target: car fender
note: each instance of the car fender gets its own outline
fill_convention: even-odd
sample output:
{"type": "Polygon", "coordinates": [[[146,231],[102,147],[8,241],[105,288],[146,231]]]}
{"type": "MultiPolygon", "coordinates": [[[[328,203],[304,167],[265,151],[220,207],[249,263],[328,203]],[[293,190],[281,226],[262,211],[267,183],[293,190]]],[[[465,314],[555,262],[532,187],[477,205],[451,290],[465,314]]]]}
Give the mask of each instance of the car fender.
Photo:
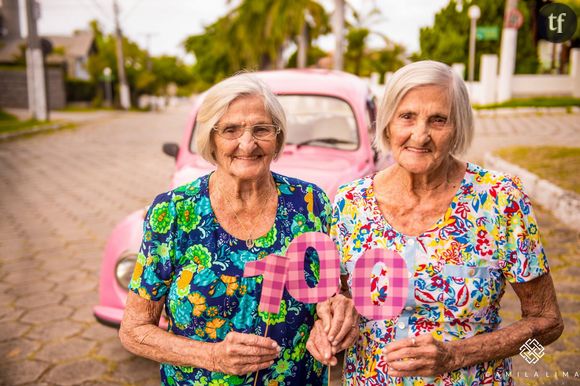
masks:
{"type": "Polygon", "coordinates": [[[118,223],[109,236],[104,252],[102,261],[99,288],[100,305],[123,309],[125,304],[127,289],[120,286],[115,277],[115,267],[117,262],[120,257],[129,253],[137,254],[142,240],[143,232],[143,222],[147,208],[133,212],[118,223]]]}

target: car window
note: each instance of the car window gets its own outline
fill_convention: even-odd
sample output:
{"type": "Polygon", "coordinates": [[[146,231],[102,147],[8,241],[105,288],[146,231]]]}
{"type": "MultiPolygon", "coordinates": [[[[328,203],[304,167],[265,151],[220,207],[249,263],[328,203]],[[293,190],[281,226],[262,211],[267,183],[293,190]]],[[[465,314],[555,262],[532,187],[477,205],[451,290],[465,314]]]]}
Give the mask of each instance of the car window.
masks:
{"type": "Polygon", "coordinates": [[[278,95],[278,99],[284,108],[287,119],[287,136],[286,143],[290,144],[329,147],[346,150],[356,150],[360,144],[355,116],[349,104],[343,100],[327,96],[307,95],[278,95]]]}
{"type": "MultiPolygon", "coordinates": [[[[327,96],[307,95],[277,95],[278,99],[283,106],[287,119],[287,134],[286,143],[302,146],[314,146],[327,147],[345,150],[356,150],[359,145],[359,138],[355,116],[349,104],[341,99],[327,96]]],[[[195,144],[194,135],[191,136],[190,149],[195,154],[195,144]]],[[[192,135],[198,127],[196,121],[192,135]]]]}

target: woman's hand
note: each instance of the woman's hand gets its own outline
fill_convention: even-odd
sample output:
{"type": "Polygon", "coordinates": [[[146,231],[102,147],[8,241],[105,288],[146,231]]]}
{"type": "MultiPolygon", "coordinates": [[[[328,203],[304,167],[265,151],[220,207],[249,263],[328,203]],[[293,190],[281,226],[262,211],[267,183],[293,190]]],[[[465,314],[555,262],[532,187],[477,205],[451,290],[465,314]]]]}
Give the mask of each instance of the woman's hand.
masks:
{"type": "Polygon", "coordinates": [[[333,366],[337,364],[337,359],[334,355],[333,348],[324,329],[322,321],[320,319],[315,322],[306,345],[307,350],[311,353],[314,358],[323,364],[333,366]]]}
{"type": "Polygon", "coordinates": [[[354,306],[353,300],[344,296],[345,295],[338,294],[327,300],[317,304],[317,314],[328,340],[332,346],[332,354],[339,352],[351,346],[358,336],[359,328],[359,316],[354,306]]]}
{"type": "Polygon", "coordinates": [[[386,361],[389,367],[388,372],[389,376],[397,377],[420,376],[433,376],[445,373],[458,367],[454,353],[449,344],[436,340],[431,334],[425,334],[412,338],[398,340],[386,346],[386,361]]]}
{"type": "Polygon", "coordinates": [[[230,332],[222,342],[214,343],[210,350],[210,357],[213,365],[211,371],[215,371],[235,375],[242,375],[254,372],[269,367],[278,356],[281,349],[277,343],[271,339],[252,334],[247,334],[234,332],[230,332]]]}

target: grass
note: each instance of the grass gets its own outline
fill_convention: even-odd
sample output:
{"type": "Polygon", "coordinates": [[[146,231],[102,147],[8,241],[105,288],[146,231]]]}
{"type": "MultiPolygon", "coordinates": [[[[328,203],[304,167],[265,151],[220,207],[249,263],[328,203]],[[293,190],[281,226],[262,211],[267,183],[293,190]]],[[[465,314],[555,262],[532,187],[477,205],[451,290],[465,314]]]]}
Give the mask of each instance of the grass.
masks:
{"type": "MultiPolygon", "coordinates": [[[[58,122],[44,122],[32,119],[26,120],[20,120],[16,117],[10,114],[0,110],[0,133],[6,133],[20,131],[24,131],[29,129],[36,128],[42,129],[44,127],[51,127],[55,126],[58,122]]],[[[72,125],[68,124],[69,125],[58,125],[64,128],[65,127],[69,127],[72,125]]]]}
{"type": "Polygon", "coordinates": [[[69,105],[61,109],[58,109],[58,111],[65,112],[88,112],[107,111],[114,111],[115,109],[111,107],[101,107],[83,106],[73,105],[69,105]]]}
{"type": "Polygon", "coordinates": [[[483,105],[474,105],[473,108],[477,110],[478,109],[514,108],[515,107],[567,107],[580,106],[580,98],[566,97],[536,97],[532,98],[513,99],[502,103],[483,105]]]}
{"type": "Polygon", "coordinates": [[[5,121],[10,121],[17,120],[17,118],[13,115],[6,112],[0,109],[0,123],[2,123],[5,121]]]}
{"type": "Polygon", "coordinates": [[[0,120],[0,133],[4,133],[16,131],[24,130],[38,126],[42,123],[38,122],[40,121],[32,120],[21,121],[17,120],[8,120],[10,121],[0,120]]]}
{"type": "Polygon", "coordinates": [[[497,155],[509,162],[518,165],[543,178],[567,190],[580,194],[580,161],[580,147],[563,147],[553,146],[531,147],[522,147],[520,146],[501,149],[495,152],[497,155]]]}

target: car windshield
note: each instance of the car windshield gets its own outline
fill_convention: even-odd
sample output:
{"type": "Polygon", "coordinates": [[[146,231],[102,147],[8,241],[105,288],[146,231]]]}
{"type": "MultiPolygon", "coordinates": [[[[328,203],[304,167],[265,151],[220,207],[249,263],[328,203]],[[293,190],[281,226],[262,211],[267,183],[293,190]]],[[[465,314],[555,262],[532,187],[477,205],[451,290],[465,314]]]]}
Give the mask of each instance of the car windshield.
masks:
{"type": "MultiPolygon", "coordinates": [[[[278,99],[283,106],[287,119],[287,134],[286,143],[295,145],[299,147],[306,146],[316,146],[334,148],[344,150],[356,150],[359,145],[359,139],[356,121],[353,111],[348,103],[340,99],[328,96],[308,95],[278,95],[278,99]]],[[[192,137],[191,145],[191,151],[195,153],[195,141],[192,137]]]]}
{"type": "Polygon", "coordinates": [[[329,147],[345,150],[354,150],[358,148],[358,132],[355,117],[351,108],[347,102],[333,97],[312,95],[279,95],[278,98],[285,111],[287,119],[287,144],[329,147]]]}

